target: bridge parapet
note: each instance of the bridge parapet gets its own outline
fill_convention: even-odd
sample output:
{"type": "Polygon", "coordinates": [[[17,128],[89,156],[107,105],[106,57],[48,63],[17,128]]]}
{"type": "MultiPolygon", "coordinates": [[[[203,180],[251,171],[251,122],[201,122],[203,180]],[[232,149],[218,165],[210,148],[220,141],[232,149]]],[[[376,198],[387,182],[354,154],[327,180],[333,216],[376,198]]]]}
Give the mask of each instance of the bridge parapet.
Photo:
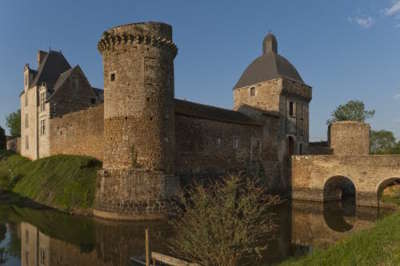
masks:
{"type": "Polygon", "coordinates": [[[368,206],[377,207],[379,204],[379,197],[383,188],[393,182],[400,179],[400,155],[365,155],[353,156],[323,155],[297,155],[292,157],[292,198],[298,200],[321,201],[327,201],[326,192],[326,185],[329,180],[336,177],[344,177],[351,181],[354,186],[356,195],[356,204],[362,206],[368,206]]]}

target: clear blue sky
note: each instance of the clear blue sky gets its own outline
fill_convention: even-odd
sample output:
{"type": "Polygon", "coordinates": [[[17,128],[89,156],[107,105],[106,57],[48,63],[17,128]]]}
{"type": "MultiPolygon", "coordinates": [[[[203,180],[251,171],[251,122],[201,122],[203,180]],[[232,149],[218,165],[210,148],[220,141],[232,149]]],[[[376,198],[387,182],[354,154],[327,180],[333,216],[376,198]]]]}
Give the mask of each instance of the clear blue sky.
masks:
{"type": "Polygon", "coordinates": [[[0,125],[4,127],[5,115],[19,107],[19,94],[23,86],[23,67],[26,62],[36,69],[36,53],[38,49],[61,49],[71,64],[81,66],[93,86],[103,87],[101,58],[96,48],[97,43],[103,31],[112,26],[125,23],[150,20],[167,22],[174,27],[174,40],[180,50],[175,62],[176,97],[228,108],[232,107],[232,88],[248,64],[261,53],[261,42],[269,29],[278,37],[279,51],[295,65],[305,81],[313,87],[313,99],[311,105],[311,139],[316,140],[326,137],[326,121],[336,106],[351,99],[363,99],[368,109],[376,109],[376,116],[370,121],[373,128],[393,130],[400,138],[400,0],[345,0],[331,1],[325,0],[295,1],[289,0],[261,1],[202,1],[98,0],[94,1],[18,0],[0,0],[0,125]]]}

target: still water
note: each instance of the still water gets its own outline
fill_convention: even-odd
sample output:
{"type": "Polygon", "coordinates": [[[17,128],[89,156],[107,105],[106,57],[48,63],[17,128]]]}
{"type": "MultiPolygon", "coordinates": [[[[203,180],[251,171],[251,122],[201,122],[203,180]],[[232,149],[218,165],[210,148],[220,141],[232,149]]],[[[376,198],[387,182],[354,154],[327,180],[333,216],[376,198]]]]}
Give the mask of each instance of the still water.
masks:
{"type": "MultiPolygon", "coordinates": [[[[149,226],[152,251],[167,252],[164,241],[172,233],[166,224],[158,222],[114,222],[68,215],[52,210],[47,210],[5,205],[0,204],[0,265],[44,266],[53,265],[84,266],[105,265],[110,266],[129,265],[129,257],[144,255],[144,229],[149,226]]],[[[377,220],[389,212],[376,209],[355,207],[351,202],[342,202],[327,204],[315,204],[300,202],[292,202],[280,206],[276,211],[276,221],[278,228],[266,254],[264,265],[275,264],[293,256],[301,256],[311,251],[315,248],[324,248],[334,243],[340,239],[356,231],[371,227],[377,220]]]]}

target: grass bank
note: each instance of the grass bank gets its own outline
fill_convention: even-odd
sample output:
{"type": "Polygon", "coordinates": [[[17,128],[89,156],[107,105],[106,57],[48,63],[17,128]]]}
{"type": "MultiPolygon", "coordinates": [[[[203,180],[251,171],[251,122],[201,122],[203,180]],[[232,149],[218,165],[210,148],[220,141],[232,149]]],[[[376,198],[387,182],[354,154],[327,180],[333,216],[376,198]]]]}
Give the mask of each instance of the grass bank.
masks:
{"type": "Polygon", "coordinates": [[[22,197],[26,197],[42,204],[56,208],[65,211],[80,211],[92,208],[94,199],[97,170],[101,168],[101,162],[91,157],[64,155],[59,155],[33,161],[31,161],[17,154],[3,153],[0,156],[0,189],[11,191],[16,194],[22,197]]]}
{"type": "Polygon", "coordinates": [[[379,221],[376,226],[370,229],[358,232],[348,238],[325,250],[314,250],[311,254],[299,259],[293,259],[280,264],[285,266],[318,265],[400,265],[400,213],[398,212],[379,221]]]}

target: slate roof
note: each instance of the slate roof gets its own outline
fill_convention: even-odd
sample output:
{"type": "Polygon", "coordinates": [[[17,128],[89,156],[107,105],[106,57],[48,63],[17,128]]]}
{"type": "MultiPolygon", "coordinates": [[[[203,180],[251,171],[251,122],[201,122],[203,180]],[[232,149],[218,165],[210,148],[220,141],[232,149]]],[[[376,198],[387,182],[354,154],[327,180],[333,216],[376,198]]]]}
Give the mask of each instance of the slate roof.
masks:
{"type": "Polygon", "coordinates": [[[178,99],[175,99],[175,113],[181,115],[198,118],[223,122],[233,123],[238,124],[251,125],[260,126],[262,125],[248,116],[242,113],[235,111],[221,108],[202,104],[192,102],[178,99]]]}
{"type": "Polygon", "coordinates": [[[39,85],[44,82],[47,84],[48,88],[53,88],[57,80],[61,74],[72,68],[61,52],[54,51],[50,50],[39,67],[38,66],[37,74],[31,86],[39,85]]]}
{"type": "Polygon", "coordinates": [[[93,87],[92,88],[96,94],[98,98],[101,102],[104,102],[104,90],[102,89],[97,88],[93,87]]]}
{"type": "Polygon", "coordinates": [[[263,55],[254,60],[245,70],[237,83],[234,87],[234,89],[243,87],[247,86],[264,81],[270,80],[282,77],[297,81],[304,84],[304,82],[300,75],[294,66],[284,57],[278,54],[277,49],[277,44],[275,36],[269,34],[265,39],[263,43],[263,49],[264,51],[263,55]]]}

